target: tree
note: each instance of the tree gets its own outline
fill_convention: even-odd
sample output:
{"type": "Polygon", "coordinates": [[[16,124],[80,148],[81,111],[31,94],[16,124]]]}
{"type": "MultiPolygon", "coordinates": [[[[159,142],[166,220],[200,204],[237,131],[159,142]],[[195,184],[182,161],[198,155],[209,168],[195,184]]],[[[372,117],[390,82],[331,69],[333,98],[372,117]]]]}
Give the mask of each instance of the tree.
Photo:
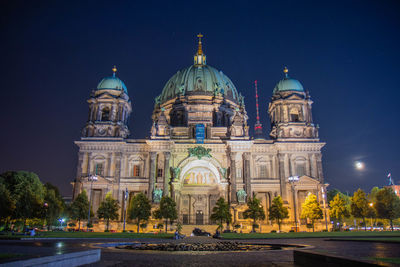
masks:
{"type": "Polygon", "coordinates": [[[253,219],[252,232],[255,232],[256,221],[259,220],[264,220],[265,218],[265,213],[262,205],[261,204],[259,199],[257,199],[253,194],[253,198],[249,198],[248,202],[247,203],[248,208],[244,211],[243,216],[246,219],[250,218],[253,219]]]}
{"type": "Polygon", "coordinates": [[[219,222],[219,224],[218,229],[222,230],[224,221],[227,224],[232,222],[232,216],[230,212],[230,208],[228,202],[226,202],[224,198],[220,197],[217,201],[215,206],[213,208],[211,216],[210,215],[211,220],[219,222]]]}
{"type": "Polygon", "coordinates": [[[283,202],[281,196],[276,196],[272,201],[271,208],[270,206],[269,213],[269,220],[275,220],[277,223],[279,228],[279,232],[281,229],[281,225],[283,220],[287,218],[289,218],[289,212],[287,208],[283,206],[283,202]]]}
{"type": "Polygon", "coordinates": [[[391,229],[393,232],[393,220],[399,218],[400,216],[400,201],[399,197],[395,194],[391,188],[382,188],[376,195],[376,202],[375,207],[377,214],[378,217],[384,219],[388,219],[390,222],[391,229]]]}
{"type": "Polygon", "coordinates": [[[11,197],[11,195],[9,191],[4,184],[0,182],[0,220],[5,220],[12,216],[13,212],[15,208],[15,202],[11,197]]]}
{"type": "MultiPolygon", "coordinates": [[[[85,190],[83,190],[76,198],[72,203],[70,207],[70,215],[72,219],[77,220],[78,220],[78,230],[80,230],[80,226],[81,220],[87,218],[89,210],[89,203],[87,195],[85,190]]],[[[91,217],[92,215],[92,210],[90,215],[91,217]]]]}
{"type": "Polygon", "coordinates": [[[161,198],[160,203],[159,209],[155,210],[153,214],[155,218],[160,219],[165,219],[165,230],[167,233],[168,225],[168,219],[172,225],[173,221],[177,219],[177,214],[176,205],[175,201],[171,198],[167,196],[165,196],[161,198]]]}
{"type": "Polygon", "coordinates": [[[108,192],[106,196],[105,200],[101,202],[99,207],[97,211],[97,215],[101,220],[102,218],[106,220],[106,229],[108,232],[109,228],[109,221],[112,220],[118,219],[118,215],[119,205],[118,201],[112,197],[111,192],[108,192]]]}
{"type": "Polygon", "coordinates": [[[337,194],[336,194],[332,201],[331,200],[329,204],[330,208],[330,212],[329,210],[330,217],[339,222],[339,231],[340,231],[343,219],[346,218],[350,217],[350,213],[345,199],[342,195],[341,193],[337,194]]]}
{"type": "Polygon", "coordinates": [[[150,202],[147,198],[143,193],[139,193],[133,197],[130,203],[128,214],[130,219],[135,219],[137,222],[137,231],[139,234],[140,226],[140,222],[143,221],[147,221],[149,218],[151,214],[151,206],[150,202]]]}
{"type": "Polygon", "coordinates": [[[361,189],[359,189],[355,192],[354,193],[352,198],[351,196],[351,206],[350,204],[351,209],[351,213],[354,217],[358,218],[362,218],[364,226],[365,232],[366,230],[366,218],[370,213],[370,209],[371,209],[368,203],[365,192],[361,189]]]}
{"type": "Polygon", "coordinates": [[[302,206],[301,217],[303,219],[307,219],[311,220],[312,227],[313,229],[313,233],[315,230],[315,220],[322,219],[323,217],[322,208],[321,210],[320,204],[317,200],[317,199],[316,195],[309,193],[305,200],[305,201],[302,206]]]}
{"type": "Polygon", "coordinates": [[[57,220],[60,216],[64,209],[64,202],[61,196],[57,187],[47,182],[44,186],[45,191],[44,202],[44,214],[43,216],[46,220],[48,228],[48,230],[51,225],[53,225],[57,224],[57,220]]]}
{"type": "Polygon", "coordinates": [[[18,219],[22,219],[24,225],[24,229],[26,226],[26,219],[31,218],[39,217],[42,209],[43,209],[44,189],[43,186],[38,177],[35,173],[24,171],[8,171],[0,175],[3,183],[10,193],[10,197],[15,201],[15,208],[13,212],[13,218],[18,219]]]}
{"type": "Polygon", "coordinates": [[[327,201],[328,203],[332,201],[337,194],[342,193],[337,189],[330,189],[332,190],[328,190],[327,193],[327,201]]]}

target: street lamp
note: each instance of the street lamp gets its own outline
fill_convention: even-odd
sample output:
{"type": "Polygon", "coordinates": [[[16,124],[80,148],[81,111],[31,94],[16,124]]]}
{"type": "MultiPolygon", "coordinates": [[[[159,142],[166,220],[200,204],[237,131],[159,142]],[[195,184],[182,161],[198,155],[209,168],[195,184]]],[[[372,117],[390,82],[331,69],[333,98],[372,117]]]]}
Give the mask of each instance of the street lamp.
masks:
{"type": "Polygon", "coordinates": [[[62,225],[65,220],[64,218],[60,218],[58,221],[60,222],[60,226],[62,230],[62,225]]]}
{"type": "Polygon", "coordinates": [[[87,178],[89,179],[87,180],[91,182],[90,193],[89,207],[88,216],[87,231],[89,230],[90,219],[90,215],[92,200],[92,190],[93,182],[98,180],[97,176],[95,175],[91,175],[87,178]]]}
{"type": "Polygon", "coordinates": [[[327,215],[326,212],[326,205],[325,196],[324,187],[321,187],[322,196],[323,202],[324,214],[326,227],[326,231],[328,231],[327,215]]]}
{"type": "MultiPolygon", "coordinates": [[[[371,232],[373,227],[372,220],[372,211],[371,213],[370,221],[371,227],[371,232]]],[[[373,203],[369,203],[369,205],[371,208],[372,210],[373,206],[373,203]]]]}
{"type": "Polygon", "coordinates": [[[293,194],[294,213],[295,225],[295,231],[297,232],[298,227],[296,207],[295,189],[295,182],[299,181],[299,176],[290,176],[288,179],[289,183],[291,183],[291,187],[293,194]]]}

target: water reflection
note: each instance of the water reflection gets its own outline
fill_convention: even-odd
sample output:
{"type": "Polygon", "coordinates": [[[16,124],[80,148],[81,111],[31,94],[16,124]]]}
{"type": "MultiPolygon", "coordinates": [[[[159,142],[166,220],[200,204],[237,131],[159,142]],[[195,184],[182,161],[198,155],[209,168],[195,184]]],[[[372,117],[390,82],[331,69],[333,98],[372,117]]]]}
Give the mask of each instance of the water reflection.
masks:
{"type": "Polygon", "coordinates": [[[57,255],[62,254],[64,253],[65,243],[63,242],[57,242],[55,243],[56,253],[57,255]]]}

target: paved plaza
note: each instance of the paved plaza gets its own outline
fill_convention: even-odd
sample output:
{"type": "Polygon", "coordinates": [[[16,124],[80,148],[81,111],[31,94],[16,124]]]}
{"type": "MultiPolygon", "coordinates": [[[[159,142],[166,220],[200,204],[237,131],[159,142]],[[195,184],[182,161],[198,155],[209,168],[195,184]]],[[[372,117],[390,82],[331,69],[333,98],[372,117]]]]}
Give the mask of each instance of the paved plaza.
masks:
{"type": "MultiPolygon", "coordinates": [[[[131,251],[133,250],[118,249],[113,246],[104,246],[105,243],[118,243],[141,242],[150,243],[173,242],[197,243],[206,242],[208,243],[220,241],[210,238],[196,238],[190,237],[183,240],[149,239],[108,239],[42,240],[28,241],[4,240],[0,241],[0,250],[3,252],[23,254],[25,258],[54,255],[97,248],[101,248],[101,261],[90,266],[189,266],[211,266],[215,265],[222,266],[295,266],[293,258],[293,251],[289,249],[266,251],[242,252],[209,252],[205,251],[197,252],[131,251]]],[[[247,240],[238,240],[238,242],[254,243],[283,244],[288,244],[305,245],[304,250],[330,254],[360,260],[367,260],[371,258],[390,258],[399,257],[400,253],[400,244],[392,243],[347,241],[331,241],[326,238],[304,238],[300,239],[269,239],[247,240]]]]}

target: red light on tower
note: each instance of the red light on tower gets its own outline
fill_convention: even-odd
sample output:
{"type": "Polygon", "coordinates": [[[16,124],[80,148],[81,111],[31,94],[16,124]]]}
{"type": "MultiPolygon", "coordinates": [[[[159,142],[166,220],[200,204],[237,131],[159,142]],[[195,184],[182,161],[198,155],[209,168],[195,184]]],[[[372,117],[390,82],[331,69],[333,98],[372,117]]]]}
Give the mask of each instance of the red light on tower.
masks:
{"type": "Polygon", "coordinates": [[[255,86],[255,90],[256,106],[256,122],[254,127],[255,133],[255,138],[258,139],[263,138],[262,124],[260,123],[259,110],[258,97],[258,93],[257,80],[254,81],[255,86]]]}

